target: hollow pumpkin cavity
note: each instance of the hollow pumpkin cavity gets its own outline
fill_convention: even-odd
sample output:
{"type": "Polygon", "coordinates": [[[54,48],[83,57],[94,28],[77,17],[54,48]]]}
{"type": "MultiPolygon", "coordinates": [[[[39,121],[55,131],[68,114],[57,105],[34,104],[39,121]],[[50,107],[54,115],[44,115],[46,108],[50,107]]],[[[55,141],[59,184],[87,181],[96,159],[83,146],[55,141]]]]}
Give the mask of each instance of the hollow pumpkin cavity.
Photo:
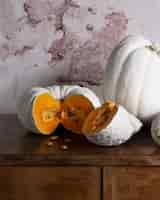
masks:
{"type": "Polygon", "coordinates": [[[62,104],[62,110],[61,117],[63,126],[67,129],[70,130],[75,133],[81,134],[82,127],[85,120],[88,115],[94,108],[94,107],[90,101],[89,100],[89,99],[82,95],[74,95],[66,97],[62,104]]]}
{"type": "Polygon", "coordinates": [[[32,112],[32,116],[36,127],[40,132],[40,133],[48,135],[50,134],[56,129],[60,122],[60,114],[61,106],[60,102],[48,93],[44,93],[39,95],[34,99],[33,103],[32,112]]]}
{"type": "Polygon", "coordinates": [[[112,120],[116,113],[118,109],[118,106],[114,103],[110,101],[108,101],[100,107],[90,112],[88,116],[84,122],[82,129],[82,133],[85,135],[94,135],[96,134],[109,125],[109,124],[112,120]]]}

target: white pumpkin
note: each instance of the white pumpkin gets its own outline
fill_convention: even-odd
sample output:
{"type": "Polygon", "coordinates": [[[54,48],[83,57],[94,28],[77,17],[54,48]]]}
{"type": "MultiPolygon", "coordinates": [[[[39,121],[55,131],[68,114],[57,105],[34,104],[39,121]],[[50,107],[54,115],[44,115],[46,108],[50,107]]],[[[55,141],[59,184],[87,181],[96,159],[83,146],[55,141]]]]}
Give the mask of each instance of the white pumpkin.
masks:
{"type": "Polygon", "coordinates": [[[94,135],[88,135],[86,133],[86,138],[92,143],[102,146],[116,146],[126,142],[127,141],[136,133],[141,129],[142,125],[142,123],[135,117],[131,114],[127,112],[125,108],[119,105],[118,108],[117,112],[116,112],[111,121],[108,125],[99,132],[98,132],[94,135]]]}
{"type": "Polygon", "coordinates": [[[153,121],[152,120],[151,129],[151,134],[154,141],[159,145],[160,145],[160,114],[159,112],[153,121]]]}
{"type": "MultiPolygon", "coordinates": [[[[84,87],[76,86],[62,86],[57,85],[53,86],[44,88],[40,87],[35,87],[30,90],[26,91],[19,99],[18,103],[17,104],[17,111],[18,117],[24,126],[24,127],[33,132],[41,134],[47,134],[45,135],[51,134],[50,131],[44,131],[40,130],[37,128],[35,120],[33,118],[33,110],[34,104],[36,101],[37,97],[41,96],[39,95],[47,94],[57,100],[56,104],[58,104],[56,106],[60,107],[58,101],[63,99],[68,96],[74,95],[76,94],[81,95],[87,98],[92,104],[95,108],[99,106],[100,106],[100,101],[98,97],[89,89],[84,87]]],[[[46,107],[48,106],[46,101],[46,107]]]]}
{"type": "Polygon", "coordinates": [[[147,121],[153,118],[160,110],[160,94],[159,90],[160,84],[160,65],[159,46],[154,44],[150,41],[141,36],[128,36],[116,47],[111,56],[107,65],[105,74],[104,95],[105,99],[109,99],[114,101],[122,105],[130,112],[136,116],[144,121],[147,121]]]}

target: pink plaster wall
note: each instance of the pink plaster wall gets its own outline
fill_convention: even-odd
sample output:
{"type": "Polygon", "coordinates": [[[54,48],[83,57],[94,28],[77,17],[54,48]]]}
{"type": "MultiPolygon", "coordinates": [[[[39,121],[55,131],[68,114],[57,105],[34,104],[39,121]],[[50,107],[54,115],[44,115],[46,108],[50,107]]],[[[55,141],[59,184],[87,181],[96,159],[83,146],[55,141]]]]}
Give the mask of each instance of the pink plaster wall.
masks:
{"type": "Polygon", "coordinates": [[[112,10],[109,5],[107,0],[102,0],[17,0],[1,0],[0,3],[0,112],[16,112],[16,99],[22,94],[24,90],[33,86],[41,85],[45,85],[57,83],[69,83],[87,85],[101,85],[103,81],[103,73],[109,56],[112,50],[124,35],[126,31],[128,22],[126,14],[120,9],[112,10]]]}

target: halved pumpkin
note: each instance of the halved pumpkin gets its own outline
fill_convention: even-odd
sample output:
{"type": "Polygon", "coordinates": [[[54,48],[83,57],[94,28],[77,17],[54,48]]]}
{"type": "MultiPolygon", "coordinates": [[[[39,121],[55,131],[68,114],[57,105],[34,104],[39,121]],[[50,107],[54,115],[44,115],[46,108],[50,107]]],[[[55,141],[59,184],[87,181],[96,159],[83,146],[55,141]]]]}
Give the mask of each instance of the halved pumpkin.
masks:
{"type": "Polygon", "coordinates": [[[88,115],[94,108],[93,104],[90,102],[88,98],[82,95],[80,95],[74,94],[76,95],[72,95],[65,98],[62,104],[61,122],[66,129],[70,130],[75,133],[82,134],[82,127],[85,120],[88,115]]]}
{"type": "Polygon", "coordinates": [[[82,128],[82,133],[85,135],[94,135],[99,132],[103,129],[108,126],[111,121],[116,113],[118,109],[118,106],[114,103],[110,101],[108,101],[100,107],[96,109],[91,111],[84,122],[82,128]]]}
{"type": "Polygon", "coordinates": [[[56,129],[60,122],[60,117],[61,105],[60,101],[56,99],[48,93],[43,93],[37,96],[36,96],[33,102],[32,113],[32,115],[36,128],[43,134],[49,135],[50,134],[56,129]]]}

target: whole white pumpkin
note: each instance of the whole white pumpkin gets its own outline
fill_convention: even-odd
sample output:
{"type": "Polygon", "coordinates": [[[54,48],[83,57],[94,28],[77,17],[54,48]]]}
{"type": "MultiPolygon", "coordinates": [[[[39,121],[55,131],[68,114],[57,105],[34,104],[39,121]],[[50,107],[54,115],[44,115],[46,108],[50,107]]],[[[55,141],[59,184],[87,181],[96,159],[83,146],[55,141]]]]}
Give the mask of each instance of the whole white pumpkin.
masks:
{"type": "Polygon", "coordinates": [[[142,120],[147,121],[153,118],[160,110],[160,94],[159,90],[160,86],[160,62],[159,49],[158,45],[152,44],[152,42],[148,40],[141,36],[129,36],[122,41],[121,41],[119,45],[114,49],[107,65],[105,74],[104,95],[105,99],[109,99],[118,103],[122,105],[130,112],[142,120]]]}
{"type": "Polygon", "coordinates": [[[160,145],[160,113],[158,113],[156,117],[154,119],[151,125],[151,135],[154,141],[159,145],[160,145]]]}
{"type": "Polygon", "coordinates": [[[40,130],[37,129],[35,123],[33,119],[32,112],[33,104],[36,97],[42,94],[47,93],[54,97],[55,99],[60,100],[61,100],[70,95],[77,94],[82,95],[89,99],[89,100],[95,108],[99,107],[100,105],[101,104],[99,99],[94,92],[93,92],[89,89],[85,87],[76,86],[68,85],[62,86],[57,85],[53,86],[44,88],[40,87],[33,87],[32,89],[28,90],[20,97],[18,102],[17,105],[17,113],[18,117],[22,123],[24,127],[33,132],[41,134],[40,130]]]}

